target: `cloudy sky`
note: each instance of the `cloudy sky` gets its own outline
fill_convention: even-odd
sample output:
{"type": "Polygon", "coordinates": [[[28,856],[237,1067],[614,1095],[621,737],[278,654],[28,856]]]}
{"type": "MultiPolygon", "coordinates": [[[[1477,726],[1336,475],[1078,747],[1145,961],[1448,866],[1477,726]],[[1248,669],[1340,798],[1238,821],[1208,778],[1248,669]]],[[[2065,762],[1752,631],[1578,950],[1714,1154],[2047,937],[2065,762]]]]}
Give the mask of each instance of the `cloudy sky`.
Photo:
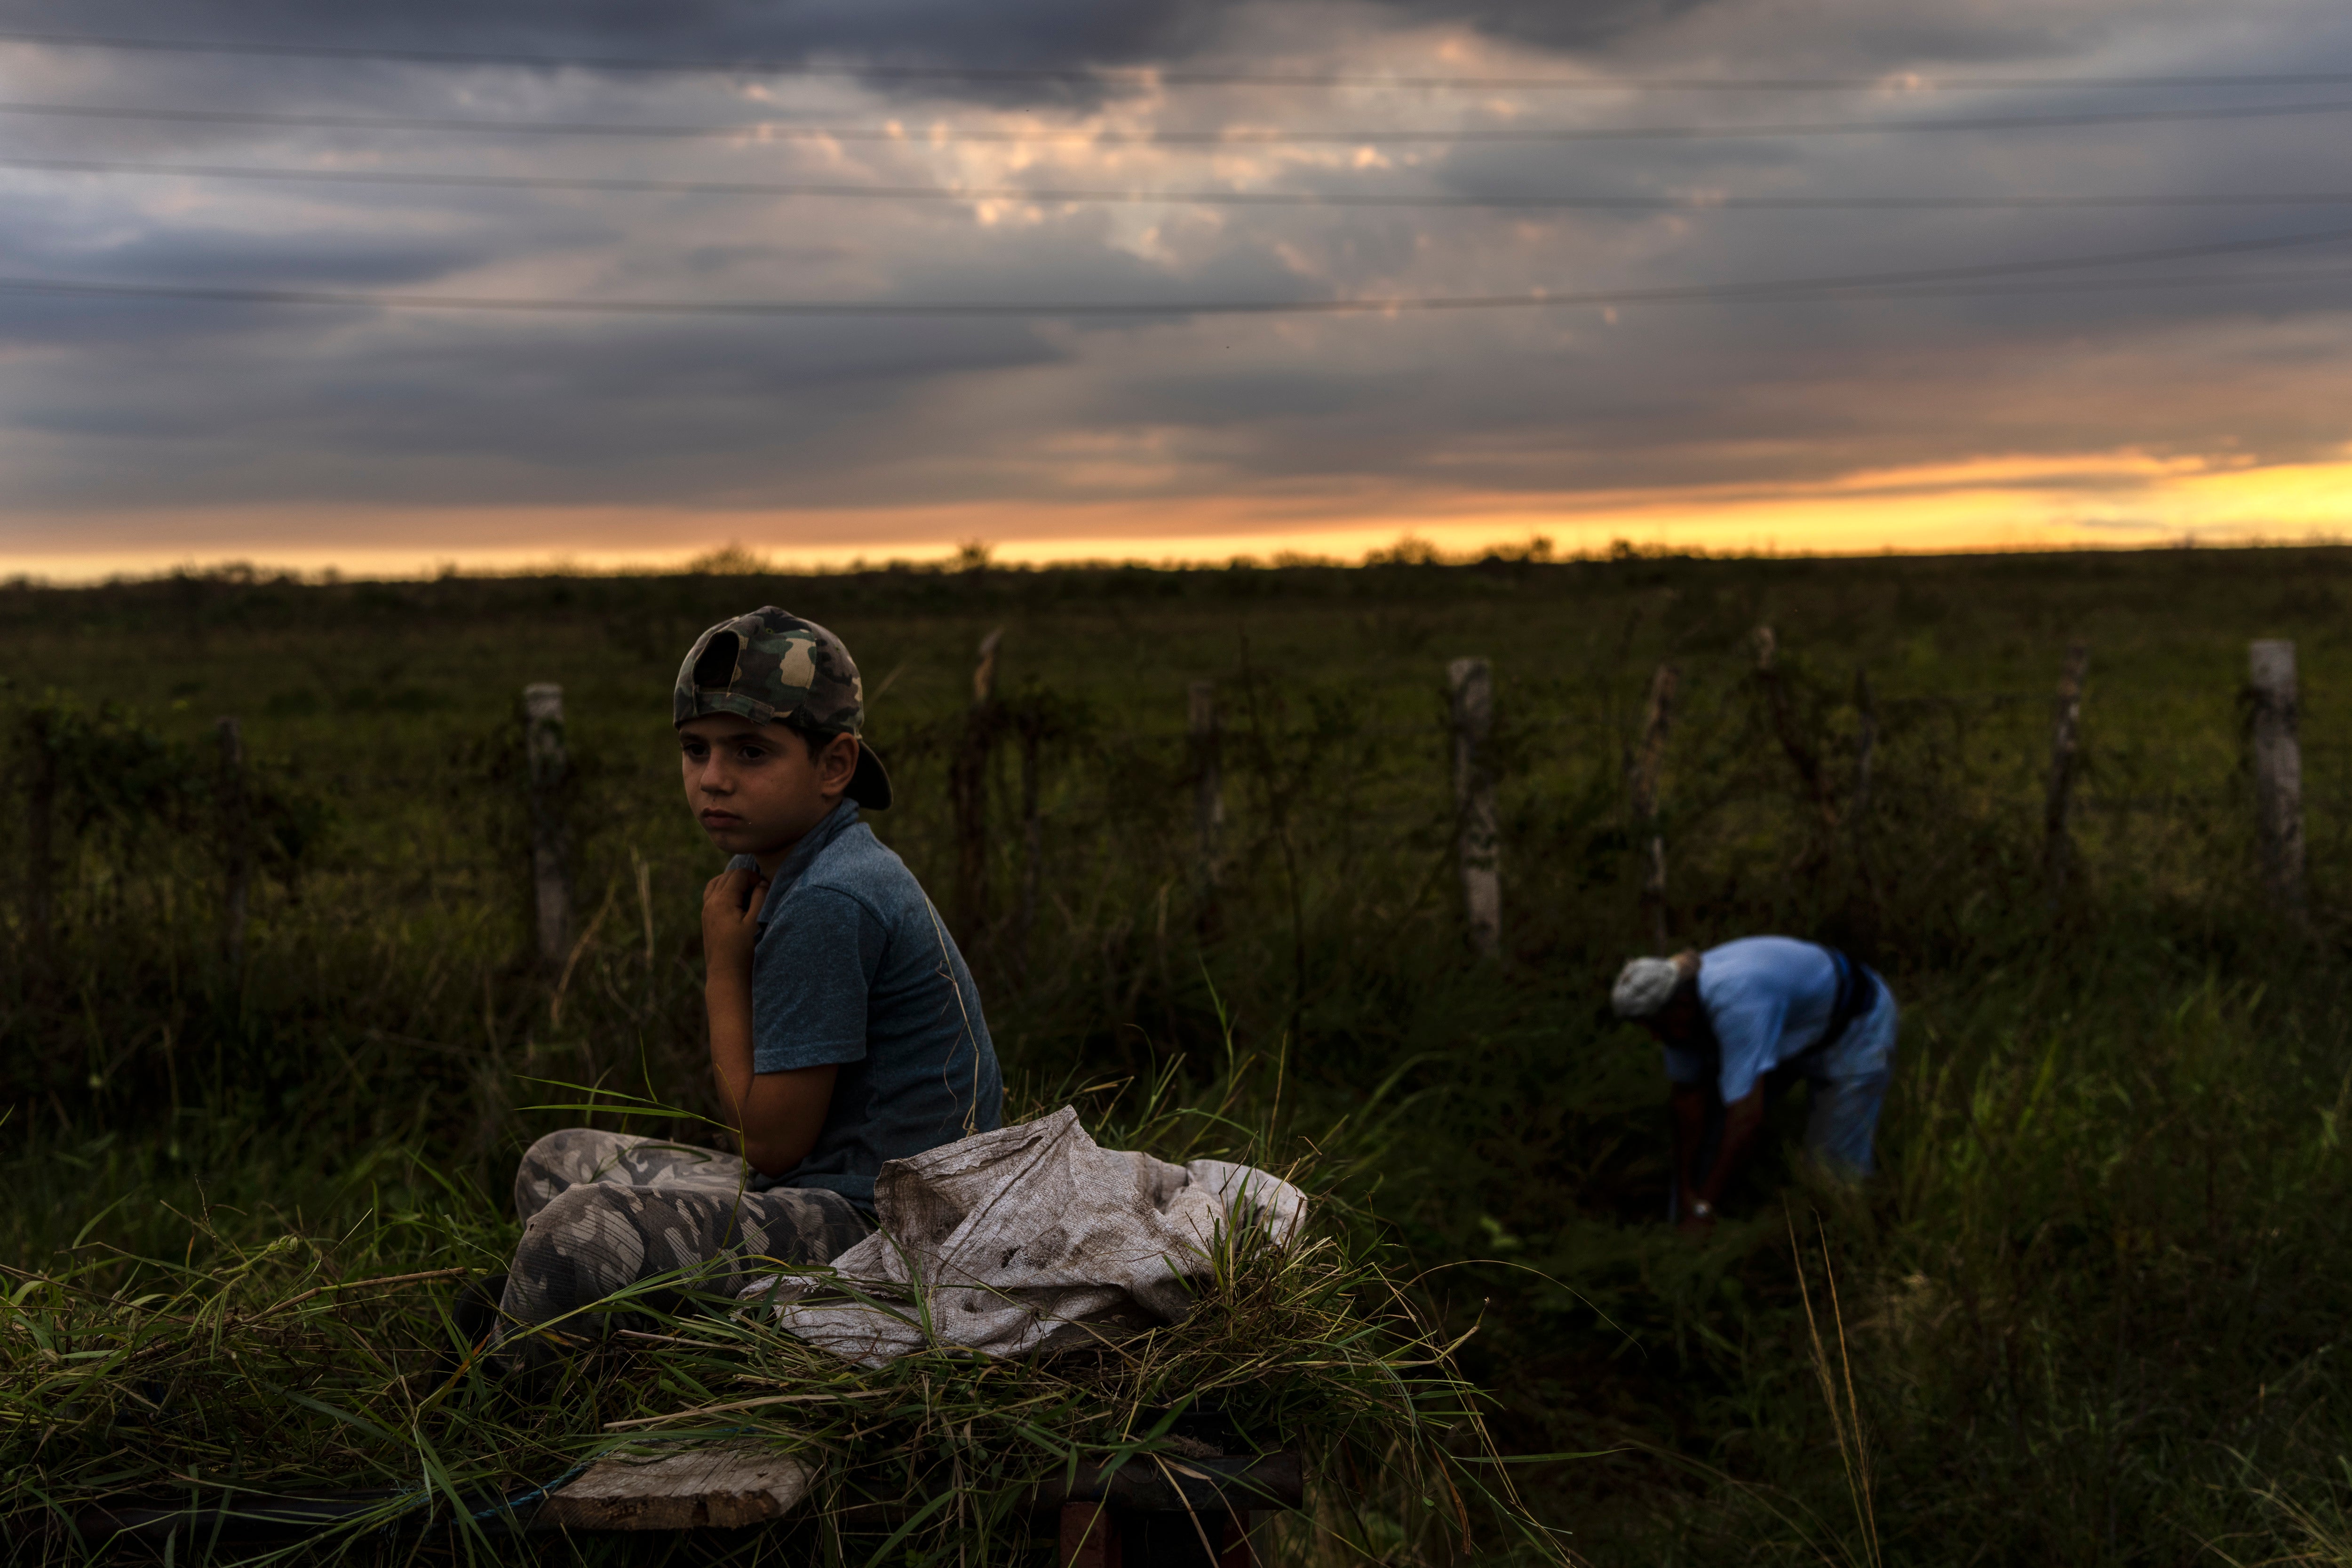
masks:
{"type": "Polygon", "coordinates": [[[734,540],[789,563],[937,556],[975,539],[1014,559],[1359,552],[1409,532],[1455,551],[1543,534],[1567,551],[1633,542],[1789,551],[2297,538],[2351,531],[2352,8],[2309,0],[578,0],[322,7],[283,0],[0,0],[0,570],[67,578],[233,559],[362,572],[678,560],[734,540]]]}

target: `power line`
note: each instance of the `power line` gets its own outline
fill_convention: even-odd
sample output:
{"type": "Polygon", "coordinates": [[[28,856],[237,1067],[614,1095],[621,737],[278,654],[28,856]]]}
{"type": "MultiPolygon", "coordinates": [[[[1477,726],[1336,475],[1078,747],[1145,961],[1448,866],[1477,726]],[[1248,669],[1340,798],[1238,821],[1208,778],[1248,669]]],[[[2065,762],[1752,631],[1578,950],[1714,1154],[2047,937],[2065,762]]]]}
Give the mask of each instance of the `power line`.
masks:
{"type": "Polygon", "coordinates": [[[389,310],[548,314],[707,317],[953,317],[1010,319],[1389,314],[1720,302],[1795,303],[1881,295],[1899,298],[1938,285],[1975,286],[2005,279],[2318,246],[2352,239],[2352,226],[2297,234],[2071,257],[1724,284],[1474,296],[1410,296],[1309,300],[1098,302],[591,300],[471,296],[91,281],[0,276],[0,291],[102,299],[137,298],[232,304],[331,306],[389,310]]]}
{"type": "Polygon", "coordinates": [[[1256,127],[1164,131],[1066,128],[976,128],[932,132],[877,126],[837,127],[763,121],[693,124],[637,124],[593,121],[528,121],[458,117],[404,117],[0,102],[0,112],[37,117],[173,123],[654,140],[762,138],[923,146],[936,138],[948,142],[1217,148],[1264,145],[1443,145],[1559,143],[1601,142],[1741,140],[2049,129],[2294,118],[2352,112],[2352,100],[2283,104],[2240,104],[2182,109],[1957,117],[1936,120],[1779,122],[1755,124],[1578,127],[1519,126],[1470,130],[1378,128],[1298,131],[1256,127]]]}
{"type": "Polygon", "coordinates": [[[1890,300],[2013,297],[2108,292],[2119,289],[2210,289],[2229,287],[2264,287],[2352,281],[2352,268],[2307,268],[2288,271],[2160,275],[2156,277],[2032,279],[2017,282],[1938,284],[1858,290],[1832,297],[1890,300]]]}
{"type": "Polygon", "coordinates": [[[1007,201],[1045,205],[1199,205],[1253,207],[1530,210],[1701,213],[1712,211],[1930,211],[2244,209],[2352,205],[2352,191],[2320,192],[2016,195],[1665,195],[1391,194],[1387,193],[862,184],[341,169],[311,169],[0,155],[0,168],[36,172],[380,186],[869,200],[1007,201]]]}
{"type": "Polygon", "coordinates": [[[734,59],[551,55],[500,51],[468,51],[267,41],[200,40],[65,34],[0,28],[0,43],[169,54],[208,54],[620,72],[755,75],[882,80],[1059,83],[1104,87],[1122,84],[1171,86],[1370,87],[1485,90],[1812,92],[1885,90],[2033,90],[2265,88],[2352,84],[2352,71],[2046,77],[1933,77],[1909,72],[1862,77],[1725,79],[1671,77],[1580,78],[1269,71],[1139,66],[1098,66],[1076,68],[818,64],[804,59],[742,58],[734,59]]]}

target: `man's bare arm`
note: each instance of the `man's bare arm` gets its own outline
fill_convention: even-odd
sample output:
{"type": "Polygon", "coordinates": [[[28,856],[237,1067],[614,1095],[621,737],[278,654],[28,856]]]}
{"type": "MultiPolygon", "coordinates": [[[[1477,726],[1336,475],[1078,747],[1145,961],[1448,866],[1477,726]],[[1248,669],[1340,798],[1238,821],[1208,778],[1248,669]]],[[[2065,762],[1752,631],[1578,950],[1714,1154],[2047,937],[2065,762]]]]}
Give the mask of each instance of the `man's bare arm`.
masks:
{"type": "Polygon", "coordinates": [[[1684,1208],[1682,1225],[1685,1229],[1703,1229],[1712,1222],[1712,1210],[1749,1153],[1764,1118],[1764,1094],[1760,1084],[1741,1099],[1725,1106],[1720,1145],[1703,1182],[1694,1174],[1704,1142],[1707,1092],[1698,1086],[1675,1085],[1670,1094],[1669,1110],[1673,1123],[1675,1165],[1684,1208]]]}

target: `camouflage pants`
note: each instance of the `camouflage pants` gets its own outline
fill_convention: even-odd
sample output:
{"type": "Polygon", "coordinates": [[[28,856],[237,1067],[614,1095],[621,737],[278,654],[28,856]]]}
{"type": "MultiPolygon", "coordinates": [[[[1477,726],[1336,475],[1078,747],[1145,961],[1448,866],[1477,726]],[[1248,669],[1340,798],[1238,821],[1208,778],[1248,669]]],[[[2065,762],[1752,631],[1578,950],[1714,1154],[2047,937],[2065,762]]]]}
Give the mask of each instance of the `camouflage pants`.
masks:
{"type": "MultiPolygon", "coordinates": [[[[677,1311],[691,1298],[730,1298],[765,1265],[827,1262],[869,1233],[872,1226],[846,1199],[826,1189],[749,1190],[747,1164],[736,1155],[591,1129],[567,1129],[538,1139],[520,1162],[514,1190],[517,1213],[526,1225],[499,1305],[504,1331],[571,1314],[638,1281],[677,1273],[677,1281],[637,1299],[656,1310],[677,1311]]],[[[601,1328],[583,1320],[566,1326],[592,1335],[601,1328]]]]}

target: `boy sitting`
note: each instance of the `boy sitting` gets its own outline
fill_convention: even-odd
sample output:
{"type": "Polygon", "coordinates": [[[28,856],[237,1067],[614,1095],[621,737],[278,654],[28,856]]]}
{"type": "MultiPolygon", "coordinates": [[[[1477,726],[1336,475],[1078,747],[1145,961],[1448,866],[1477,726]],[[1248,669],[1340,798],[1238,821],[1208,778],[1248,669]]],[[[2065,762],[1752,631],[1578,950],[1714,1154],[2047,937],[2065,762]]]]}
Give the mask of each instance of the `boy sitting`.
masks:
{"type": "Polygon", "coordinates": [[[562,1317],[639,1280],[687,1268],[692,1291],[732,1297],[761,1262],[824,1264],[872,1230],[874,1181],[880,1165],[1002,1124],[1001,1077],[976,990],[963,960],[911,871],[860,820],[861,810],[887,807],[892,789],[877,756],[862,743],[862,686],[846,647],[826,629],[769,605],[706,630],[687,657],[675,688],[674,712],[688,804],[730,864],[706,887],[702,910],[710,1058],[724,1116],[739,1136],[741,1156],[608,1131],[573,1128],[541,1137],[523,1156],[514,1186],[517,1212],[527,1225],[499,1304],[507,1332],[562,1317]]]}

